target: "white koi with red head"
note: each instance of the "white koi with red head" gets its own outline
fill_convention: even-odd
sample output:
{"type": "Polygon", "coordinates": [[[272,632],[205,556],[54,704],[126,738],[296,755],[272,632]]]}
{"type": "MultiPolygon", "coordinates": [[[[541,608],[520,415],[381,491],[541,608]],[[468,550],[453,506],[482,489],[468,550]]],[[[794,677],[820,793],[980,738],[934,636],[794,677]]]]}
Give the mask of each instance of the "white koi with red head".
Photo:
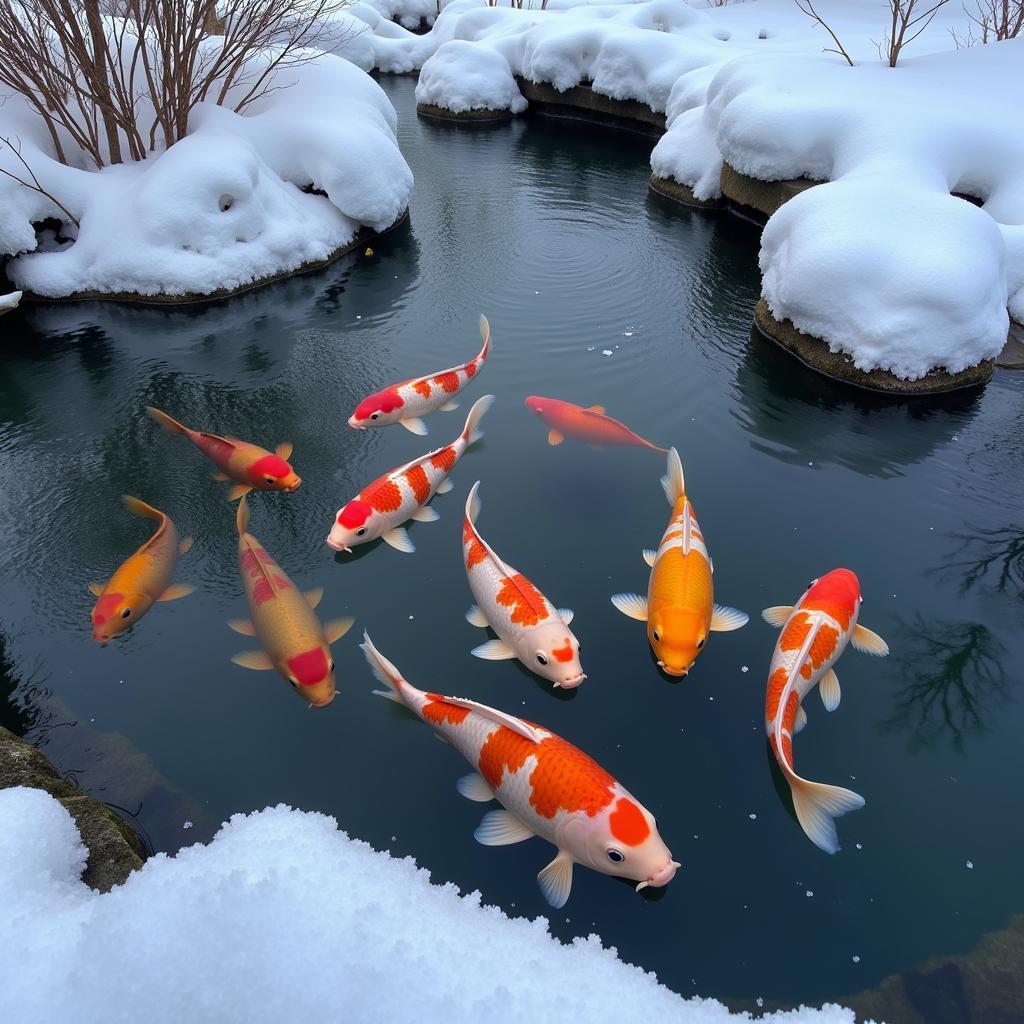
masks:
{"type": "Polygon", "coordinates": [[[840,703],[840,684],[832,667],[850,642],[856,649],[879,657],[889,654],[885,640],[856,622],[863,599],[856,574],[841,567],[812,582],[795,606],[778,606],[763,610],[764,621],[782,629],[773,654],[767,687],[765,720],[770,746],[791,789],[795,814],[808,837],[825,852],[834,853],[840,850],[834,818],[864,805],[863,797],[845,788],[810,782],[797,775],[793,766],[792,737],[805,726],[807,717],[801,702],[818,685],[826,711],[834,711],[840,703]]]}
{"type": "Polygon", "coordinates": [[[437,449],[395,469],[374,481],[338,511],[326,542],[334,551],[350,551],[353,547],[381,538],[401,552],[411,553],[416,549],[403,524],[412,519],[423,522],[435,521],[440,516],[426,505],[436,493],[445,493],[452,488],[447,476],[470,445],[483,436],[478,424],[494,401],[493,395],[486,395],[477,400],[470,411],[463,431],[450,445],[437,449]]]}
{"type": "Polygon", "coordinates": [[[473,649],[473,655],[489,660],[517,659],[531,671],[552,682],[555,687],[575,688],[586,679],[580,664],[580,643],[569,628],[574,613],[569,609],[558,609],[523,575],[500,559],[480,535],[475,526],[480,507],[478,480],[468,495],[463,528],[463,554],[469,585],[476,602],[465,615],[470,623],[481,628],[490,627],[498,634],[498,639],[488,641],[473,649]]]}
{"type": "Polygon", "coordinates": [[[428,430],[421,417],[436,411],[454,411],[457,407],[454,397],[462,391],[483,367],[492,350],[489,323],[482,314],[479,323],[483,346],[479,354],[466,363],[427,376],[411,379],[384,389],[362,400],[348,421],[349,426],[356,429],[366,429],[399,423],[416,435],[426,435],[428,430]]]}
{"type": "Polygon", "coordinates": [[[421,691],[407,682],[365,635],[362,647],[376,678],[389,688],[375,693],[405,705],[471,762],[475,772],[459,780],[457,788],[463,796],[481,803],[495,798],[504,809],[487,812],[474,835],[482,845],[508,845],[537,836],[557,846],[558,854],[537,876],[543,895],[552,907],[562,908],[570,895],[573,863],[579,863],[601,873],[634,880],[638,888],[666,886],[679,868],[661,837],[654,817],[621,784],[581,750],[547,730],[519,718],[469,700],[421,691]]]}
{"type": "Polygon", "coordinates": [[[348,631],[353,622],[353,618],[341,618],[322,624],[315,613],[323,592],[321,588],[302,594],[262,545],[248,530],[248,511],[244,495],[239,504],[236,520],[239,540],[240,569],[252,618],[231,620],[227,625],[240,635],[257,638],[262,648],[233,656],[232,661],[243,667],[256,670],[276,669],[298,695],[315,707],[324,707],[332,702],[336,694],[336,687],[331,645],[348,631]]]}

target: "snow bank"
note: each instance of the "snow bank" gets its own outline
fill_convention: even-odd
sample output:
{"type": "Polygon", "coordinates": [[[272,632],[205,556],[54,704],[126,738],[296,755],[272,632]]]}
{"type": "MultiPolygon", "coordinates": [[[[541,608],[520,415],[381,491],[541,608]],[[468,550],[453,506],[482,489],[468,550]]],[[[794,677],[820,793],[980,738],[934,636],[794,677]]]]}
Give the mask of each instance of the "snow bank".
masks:
{"type": "MultiPolygon", "coordinates": [[[[164,152],[137,163],[117,165],[97,171],[65,166],[54,160],[42,126],[19,96],[9,95],[0,107],[0,135],[21,139],[22,154],[44,186],[82,224],[76,232],[69,223],[65,239],[40,252],[33,224],[47,217],[69,218],[54,202],[0,174],[0,255],[22,253],[8,263],[7,274],[18,287],[51,297],[82,291],[179,294],[231,289],[323,259],[352,240],[362,224],[379,231],[391,225],[408,206],[413,178],[395,142],[396,114],[379,86],[353,64],[334,55],[323,54],[288,73],[291,84],[268,94],[239,114],[209,103],[197,107],[190,120],[188,136],[164,152]],[[327,193],[326,197],[302,191],[310,186],[327,193]]],[[[0,151],[0,166],[17,171],[16,157],[5,146],[0,151]]]]}
{"type": "Polygon", "coordinates": [[[666,115],[668,130],[651,154],[652,172],[688,185],[699,200],[717,197],[723,160],[751,177],[770,181],[804,176],[829,182],[787,202],[769,221],[762,239],[763,294],[774,315],[850,354],[859,369],[884,368],[907,380],[940,366],[954,373],[998,354],[1006,340],[1009,313],[1024,320],[1024,122],[1017,109],[1024,86],[1024,38],[956,52],[949,29],[964,30],[965,13],[947,4],[893,70],[879,60],[874,40],[881,38],[888,14],[887,0],[836,0],[826,16],[858,65],[850,69],[840,57],[821,53],[830,38],[790,0],[757,0],[704,9],[670,0],[609,4],[554,0],[547,11],[494,8],[460,0],[446,8],[429,35],[409,40],[389,38],[377,67],[404,71],[422,65],[417,101],[454,109],[526,109],[514,77],[549,83],[563,91],[585,82],[609,98],[637,100],[666,115]],[[982,200],[980,208],[950,194],[955,191],[982,200]]]}
{"type": "MultiPolygon", "coordinates": [[[[565,946],[550,936],[545,920],[509,919],[497,908],[481,906],[477,892],[461,898],[453,884],[433,885],[411,859],[397,860],[339,832],[333,818],[280,807],[230,819],[210,844],[182,849],[173,859],[159,854],[108,895],[97,894],[78,881],[86,856],[71,817],[50,795],[20,787],[0,792],[0,933],[0,1019],[82,1024],[145,1020],[153,1024],[306,1021],[402,1024],[415,1021],[478,1022],[585,1020],[613,1024],[639,1019],[704,1024],[746,1019],[712,1000],[681,999],[639,968],[624,963],[595,936],[565,946]]],[[[760,1019],[778,1024],[854,1024],[853,1011],[831,1007],[768,1015],[760,1019]]]]}

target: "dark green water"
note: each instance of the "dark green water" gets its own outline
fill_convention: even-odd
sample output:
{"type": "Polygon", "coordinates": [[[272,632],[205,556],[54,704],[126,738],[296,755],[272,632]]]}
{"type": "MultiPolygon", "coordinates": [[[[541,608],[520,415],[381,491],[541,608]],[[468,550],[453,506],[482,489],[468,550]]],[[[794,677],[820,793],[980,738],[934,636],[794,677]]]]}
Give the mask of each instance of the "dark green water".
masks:
{"type": "Polygon", "coordinates": [[[999,372],[983,393],[933,403],[880,401],[832,386],[749,333],[758,284],[754,228],[675,209],[647,195],[647,146],[624,136],[540,120],[484,131],[453,131],[416,121],[411,80],[385,83],[401,117],[401,145],[417,177],[410,225],[375,244],[376,253],[203,310],[155,311],[91,304],[26,309],[0,320],[0,625],[12,704],[4,720],[35,738],[88,788],[134,812],[160,850],[207,838],[226,815],[280,802],[333,814],[349,833],[404,856],[515,914],[547,913],[533,877],[552,855],[539,841],[487,850],[470,836],[482,810],[454,792],[466,765],[413,720],[376,698],[354,631],[336,645],[340,698],[326,711],[310,712],[275,675],[237,669],[228,658],[251,644],[224,625],[244,612],[231,507],[200,453],[147,420],[143,405],[159,405],[192,425],[272,444],[291,439],[302,490],[252,499],[252,529],[301,586],[324,586],[323,618],[351,613],[414,684],[481,700],[540,722],[590,752],[657,814],[663,835],[684,868],[668,889],[646,900],[621,883],[578,869],[571,901],[551,924],[563,938],[594,931],[682,994],[814,1001],[860,990],[935,953],[961,952],[1024,905],[1019,865],[1022,842],[1019,666],[1024,656],[1024,376],[999,372]],[[740,633],[715,635],[686,683],[671,686],[652,665],[641,626],[613,611],[609,594],[647,586],[641,548],[657,544],[669,513],[658,484],[663,458],[641,449],[551,448],[522,401],[531,392],[599,405],[657,443],[677,445],[716,567],[716,598],[753,615],[740,633]],[[813,694],[795,758],[806,777],[854,787],[868,804],[839,822],[843,852],[830,858],[806,840],[780,796],[761,728],[765,678],[776,634],[756,617],[762,606],[793,602],[811,579],[840,564],[857,571],[866,597],[861,620],[887,638],[894,654],[882,663],[848,650],[840,664],[843,706],[827,716],[813,694]],[[397,428],[356,434],[344,422],[360,397],[395,380],[442,368],[476,353],[478,312],[491,317],[496,353],[462,405],[488,391],[499,397],[484,423],[487,438],[453,472],[456,491],[433,502],[442,520],[411,527],[419,551],[410,557],[379,544],[347,562],[322,545],[334,511],[373,477],[456,435],[463,415],[434,414],[426,441],[397,428]],[[564,700],[509,663],[482,663],[468,654],[482,636],[461,617],[470,600],[458,543],[465,491],[482,478],[482,534],[557,603],[574,607],[589,681],[564,700]],[[132,634],[102,649],[90,642],[88,581],[104,578],[148,533],[118,502],[129,491],[166,510],[196,542],[177,572],[197,593],[154,609],[132,634]]]}

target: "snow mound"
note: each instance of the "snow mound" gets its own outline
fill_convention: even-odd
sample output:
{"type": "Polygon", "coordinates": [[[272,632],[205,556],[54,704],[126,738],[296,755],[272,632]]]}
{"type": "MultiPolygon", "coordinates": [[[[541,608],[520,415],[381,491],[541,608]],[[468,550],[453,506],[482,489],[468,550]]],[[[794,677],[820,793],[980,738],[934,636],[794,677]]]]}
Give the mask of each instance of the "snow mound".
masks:
{"type": "MultiPolygon", "coordinates": [[[[38,790],[12,789],[0,793],[0,947],[18,953],[0,958],[0,1019],[83,1024],[146,1020],[152,1024],[304,1021],[397,1024],[425,1021],[551,1022],[573,1019],[612,1024],[644,1018],[692,1024],[747,1020],[712,1000],[680,998],[639,968],[624,963],[594,935],[565,946],[550,936],[545,919],[511,919],[495,908],[482,906],[478,892],[461,897],[453,884],[434,885],[409,857],[399,861],[339,832],[333,818],[279,807],[229,820],[211,843],[152,858],[124,884],[104,896],[79,882],[85,854],[70,816],[52,797],[38,790]]],[[[854,1024],[853,1011],[829,1006],[759,1017],[775,1024],[854,1024]]]]}
{"type": "MultiPolygon", "coordinates": [[[[52,158],[41,127],[16,95],[0,108],[0,135],[20,138],[23,155],[43,184],[81,223],[77,232],[68,224],[67,237],[39,252],[33,224],[47,217],[69,220],[52,201],[0,174],[0,253],[20,254],[10,261],[6,273],[17,286],[52,298],[80,291],[176,295],[234,289],[324,258],[353,240],[362,225],[381,231],[396,221],[409,204],[413,177],[396,144],[396,114],[380,87],[353,63],[327,53],[291,71],[293,82],[250,105],[242,115],[212,104],[200,104],[189,119],[190,134],[167,150],[140,162],[110,166],[98,172],[64,166],[52,158]]],[[[339,22],[339,35],[350,48],[359,42],[363,21],[339,22]]],[[[16,159],[6,147],[0,151],[0,166],[17,170],[16,159]]],[[[370,65],[373,51],[367,45],[363,58],[370,65]]]]}

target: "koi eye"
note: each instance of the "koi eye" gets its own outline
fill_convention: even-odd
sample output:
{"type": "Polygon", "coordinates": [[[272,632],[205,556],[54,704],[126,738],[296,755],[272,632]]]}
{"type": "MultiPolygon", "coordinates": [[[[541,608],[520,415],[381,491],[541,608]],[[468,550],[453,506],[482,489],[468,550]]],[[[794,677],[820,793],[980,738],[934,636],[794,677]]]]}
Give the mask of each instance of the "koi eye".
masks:
{"type": "Polygon", "coordinates": [[[705,638],[701,638],[696,645],[698,650],[702,649],[705,643],[705,638]]]}
{"type": "Polygon", "coordinates": [[[333,672],[335,667],[335,663],[333,659],[329,659],[328,664],[328,668],[329,672],[333,672]]]}
{"type": "Polygon", "coordinates": [[[121,617],[125,619],[129,618],[132,614],[132,608],[125,608],[121,613],[121,617]]]}
{"type": "Polygon", "coordinates": [[[375,420],[374,421],[378,419],[380,414],[376,412],[371,415],[371,420],[375,420]]]}
{"type": "Polygon", "coordinates": [[[268,485],[272,485],[276,482],[274,477],[270,476],[265,476],[265,481],[268,485]]]}
{"type": "Polygon", "coordinates": [[[538,663],[544,666],[548,664],[548,660],[546,656],[541,652],[537,652],[536,656],[538,663]]]}
{"type": "Polygon", "coordinates": [[[611,861],[618,864],[623,862],[625,858],[623,854],[618,850],[614,848],[609,848],[606,852],[609,859],[611,861]]]}
{"type": "Polygon", "coordinates": [[[298,690],[299,686],[298,682],[289,676],[288,680],[289,684],[296,690],[298,690]]]}
{"type": "Polygon", "coordinates": [[[366,533],[366,528],[364,527],[357,530],[357,536],[364,536],[366,533]]]}
{"type": "Polygon", "coordinates": [[[660,642],[661,637],[659,631],[656,627],[652,632],[653,638],[656,642],[660,642]]]}

